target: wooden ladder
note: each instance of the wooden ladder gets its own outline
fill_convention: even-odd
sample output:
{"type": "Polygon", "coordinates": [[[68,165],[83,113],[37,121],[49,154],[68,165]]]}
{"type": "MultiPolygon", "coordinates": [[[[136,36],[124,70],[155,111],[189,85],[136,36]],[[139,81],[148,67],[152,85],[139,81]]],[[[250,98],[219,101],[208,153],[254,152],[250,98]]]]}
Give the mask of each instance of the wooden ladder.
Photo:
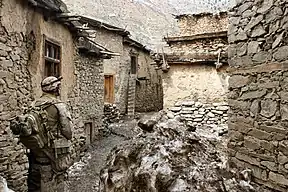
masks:
{"type": "Polygon", "coordinates": [[[136,74],[130,74],[128,88],[128,107],[127,105],[128,111],[128,118],[134,118],[135,112],[135,105],[136,89],[136,74]]]}

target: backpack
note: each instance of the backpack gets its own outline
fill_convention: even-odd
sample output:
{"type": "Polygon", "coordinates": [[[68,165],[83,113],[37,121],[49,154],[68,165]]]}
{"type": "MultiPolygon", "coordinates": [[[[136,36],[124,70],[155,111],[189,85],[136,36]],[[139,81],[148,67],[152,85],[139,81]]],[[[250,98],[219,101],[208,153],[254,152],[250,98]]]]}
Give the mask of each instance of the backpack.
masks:
{"type": "Polygon", "coordinates": [[[67,147],[67,142],[55,138],[48,128],[47,124],[48,120],[48,114],[45,109],[52,105],[56,103],[49,102],[45,102],[38,106],[33,105],[26,109],[23,114],[16,117],[10,121],[10,128],[14,135],[19,135],[20,141],[26,147],[32,150],[41,149],[41,151],[45,153],[47,157],[51,160],[52,168],[55,172],[61,172],[67,170],[71,166],[73,162],[69,154],[67,152],[65,156],[57,157],[57,149],[65,149],[69,148],[70,141],[67,147]],[[54,149],[55,153],[54,155],[50,153],[47,149],[47,147],[54,149]]]}
{"type": "Polygon", "coordinates": [[[47,130],[48,114],[46,110],[45,109],[53,104],[49,102],[46,102],[41,105],[37,106],[33,105],[27,108],[22,115],[20,115],[10,121],[10,128],[12,131],[14,135],[19,135],[20,141],[20,142],[24,144],[25,147],[32,150],[38,149],[42,149],[47,145],[49,145],[51,139],[53,139],[53,135],[47,130]]]}

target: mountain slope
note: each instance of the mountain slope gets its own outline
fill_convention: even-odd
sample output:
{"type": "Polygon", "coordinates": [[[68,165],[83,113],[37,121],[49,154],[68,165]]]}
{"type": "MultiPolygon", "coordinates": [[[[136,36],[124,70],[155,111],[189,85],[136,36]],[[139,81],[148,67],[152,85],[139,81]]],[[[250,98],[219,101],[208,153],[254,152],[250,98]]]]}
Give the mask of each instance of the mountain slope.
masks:
{"type": "Polygon", "coordinates": [[[156,0],[62,0],[67,4],[68,8],[71,12],[95,18],[112,25],[126,29],[131,32],[132,38],[152,49],[158,50],[165,44],[162,41],[163,37],[169,35],[177,33],[179,31],[176,20],[174,18],[175,15],[184,14],[191,14],[205,12],[211,12],[216,13],[220,11],[224,11],[231,7],[231,0],[156,0]]]}

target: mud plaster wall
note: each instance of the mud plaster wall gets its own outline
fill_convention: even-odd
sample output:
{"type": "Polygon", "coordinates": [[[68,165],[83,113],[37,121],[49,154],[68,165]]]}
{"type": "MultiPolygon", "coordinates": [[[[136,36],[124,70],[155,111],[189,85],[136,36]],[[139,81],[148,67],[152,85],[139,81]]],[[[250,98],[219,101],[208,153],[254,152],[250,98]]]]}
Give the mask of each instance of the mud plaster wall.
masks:
{"type": "Polygon", "coordinates": [[[229,130],[230,140],[229,144],[230,164],[232,168],[244,169],[249,168],[253,170],[253,181],[270,187],[272,191],[276,190],[284,192],[288,190],[288,111],[287,98],[288,76],[287,68],[288,52],[288,43],[287,39],[288,25],[288,2],[285,0],[262,0],[257,1],[242,1],[231,11],[231,15],[229,19],[229,55],[231,70],[231,77],[229,81],[229,104],[231,109],[229,117],[229,130]]]}
{"type": "Polygon", "coordinates": [[[0,110],[0,144],[1,148],[0,161],[0,172],[8,181],[8,185],[16,191],[26,191],[26,178],[28,166],[26,152],[22,145],[18,143],[18,139],[14,137],[9,129],[9,124],[8,120],[15,115],[21,113],[23,108],[31,103],[31,100],[41,95],[41,90],[39,86],[43,76],[43,59],[42,61],[43,34],[58,41],[62,46],[62,66],[65,65],[68,67],[62,68],[62,73],[63,79],[61,95],[62,99],[66,100],[69,92],[73,86],[74,82],[74,71],[73,62],[74,46],[71,34],[66,28],[59,24],[49,21],[44,21],[43,16],[31,8],[24,2],[17,0],[1,0],[1,14],[0,72],[0,110]]]}
{"type": "Polygon", "coordinates": [[[98,29],[96,28],[95,38],[93,40],[98,43],[100,44],[109,50],[114,52],[120,54],[120,56],[115,56],[111,59],[103,61],[104,69],[104,74],[107,75],[113,75],[114,77],[114,90],[115,98],[114,102],[117,106],[119,109],[121,113],[125,113],[126,107],[126,97],[127,93],[126,92],[128,80],[128,74],[129,66],[126,66],[125,60],[122,55],[123,55],[123,45],[122,43],[123,39],[122,35],[106,30],[102,29],[98,29]]]}
{"type": "Polygon", "coordinates": [[[189,100],[198,101],[202,103],[212,103],[223,102],[227,100],[225,94],[227,93],[228,79],[227,75],[224,68],[218,72],[216,71],[215,66],[210,66],[203,64],[184,64],[180,65],[172,64],[168,72],[163,74],[163,81],[164,103],[164,108],[172,107],[173,105],[179,101],[189,100]]]}
{"type": "Polygon", "coordinates": [[[136,82],[136,86],[135,109],[136,112],[141,112],[158,111],[163,108],[163,101],[162,78],[162,72],[158,71],[150,64],[154,62],[151,58],[149,53],[135,48],[125,44],[124,47],[124,58],[126,58],[126,64],[130,70],[131,62],[131,54],[130,56],[131,51],[137,54],[138,59],[137,78],[141,79],[142,78],[146,78],[146,80],[140,80],[136,82]]]}
{"type": "Polygon", "coordinates": [[[189,36],[199,34],[215,32],[227,31],[228,16],[224,13],[225,14],[216,15],[208,14],[192,16],[194,15],[188,15],[180,17],[177,22],[180,30],[179,36],[189,36]]]}

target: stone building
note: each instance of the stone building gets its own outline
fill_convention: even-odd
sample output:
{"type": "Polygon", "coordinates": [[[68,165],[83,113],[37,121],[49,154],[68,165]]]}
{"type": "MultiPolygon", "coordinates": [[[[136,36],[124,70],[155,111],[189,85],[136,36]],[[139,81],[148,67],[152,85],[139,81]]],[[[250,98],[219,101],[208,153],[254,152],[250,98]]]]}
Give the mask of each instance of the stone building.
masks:
{"type": "Polygon", "coordinates": [[[26,155],[26,150],[12,134],[9,128],[9,119],[23,112],[23,107],[27,107],[33,100],[41,95],[40,81],[46,76],[54,75],[63,77],[61,93],[61,99],[70,104],[73,119],[75,126],[73,142],[73,157],[77,158],[83,146],[93,140],[97,132],[97,126],[101,126],[101,120],[103,112],[104,98],[103,81],[104,81],[102,60],[105,58],[111,58],[112,52],[111,52],[84,37],[88,34],[83,32],[83,26],[78,22],[74,20],[70,20],[65,17],[67,10],[65,4],[58,0],[29,0],[25,1],[13,0],[0,0],[0,31],[1,35],[0,40],[0,175],[6,178],[11,188],[20,192],[25,191],[26,187],[26,177],[29,164],[26,155]]]}
{"type": "Polygon", "coordinates": [[[228,39],[230,44],[229,53],[230,76],[229,83],[229,104],[231,108],[229,122],[229,130],[230,140],[229,144],[230,166],[238,168],[242,170],[247,168],[252,170],[253,178],[255,182],[271,188],[271,191],[288,191],[288,131],[287,127],[288,119],[287,89],[288,85],[288,43],[287,39],[288,25],[288,2],[285,0],[264,0],[260,1],[239,1],[236,7],[231,11],[231,15],[229,19],[229,26],[228,39]]]}
{"type": "Polygon", "coordinates": [[[157,111],[163,108],[163,95],[161,78],[162,72],[156,70],[154,66],[151,65],[153,61],[150,56],[150,50],[141,44],[129,37],[130,33],[124,29],[116,27],[86,16],[81,16],[80,22],[93,29],[90,33],[91,40],[100,44],[110,50],[117,54],[109,60],[104,60],[105,92],[105,102],[116,104],[122,114],[127,114],[129,115],[134,114],[134,111],[138,112],[157,111]]]}
{"type": "Polygon", "coordinates": [[[205,13],[189,15],[180,15],[176,17],[177,18],[180,31],[178,34],[164,38],[169,45],[167,49],[164,50],[165,54],[164,61],[162,67],[165,72],[163,76],[164,102],[164,107],[168,108],[174,105],[175,103],[187,100],[197,101],[203,103],[220,103],[226,101],[226,93],[228,89],[228,77],[226,73],[227,63],[227,30],[228,24],[227,13],[223,12],[216,15],[209,13],[205,13]]]}

